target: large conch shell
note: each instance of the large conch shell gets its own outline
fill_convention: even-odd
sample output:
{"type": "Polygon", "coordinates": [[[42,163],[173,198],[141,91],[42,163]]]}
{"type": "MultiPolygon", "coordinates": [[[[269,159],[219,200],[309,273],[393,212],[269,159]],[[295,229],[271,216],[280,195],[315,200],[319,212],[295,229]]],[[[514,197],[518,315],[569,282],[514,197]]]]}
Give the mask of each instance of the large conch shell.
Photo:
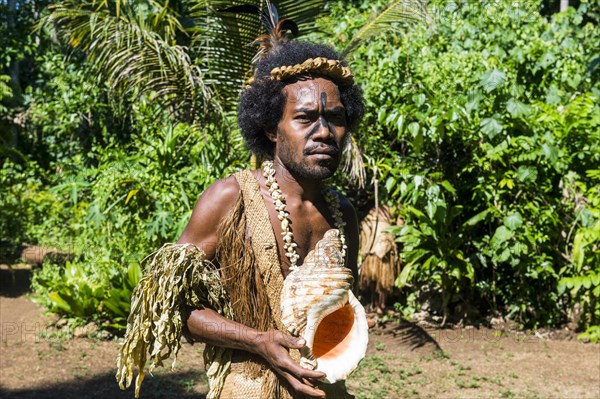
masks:
{"type": "Polygon", "coordinates": [[[364,309],[351,290],[353,279],[351,270],[345,267],[339,230],[331,229],[325,233],[324,238],[316,244],[316,248],[307,255],[303,266],[291,272],[285,279],[281,297],[282,323],[292,335],[306,339],[306,345],[301,351],[302,358],[300,363],[302,367],[324,372],[326,376],[323,380],[330,383],[346,379],[365,355],[368,342],[368,327],[364,309]]]}

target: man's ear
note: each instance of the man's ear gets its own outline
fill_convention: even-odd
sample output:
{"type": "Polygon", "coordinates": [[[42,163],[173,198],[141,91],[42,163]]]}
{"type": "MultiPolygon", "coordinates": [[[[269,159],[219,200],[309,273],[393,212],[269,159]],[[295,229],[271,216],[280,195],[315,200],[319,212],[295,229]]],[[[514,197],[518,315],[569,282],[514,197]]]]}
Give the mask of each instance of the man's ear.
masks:
{"type": "Polygon", "coordinates": [[[277,136],[276,132],[266,131],[265,132],[265,133],[267,137],[271,142],[276,143],[277,141],[277,136]]]}

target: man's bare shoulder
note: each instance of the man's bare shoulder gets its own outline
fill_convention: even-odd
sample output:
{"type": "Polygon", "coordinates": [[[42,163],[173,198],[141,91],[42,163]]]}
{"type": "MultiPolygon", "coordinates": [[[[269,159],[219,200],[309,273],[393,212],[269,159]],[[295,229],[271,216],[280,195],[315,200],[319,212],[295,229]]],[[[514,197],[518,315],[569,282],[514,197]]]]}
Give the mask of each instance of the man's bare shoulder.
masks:
{"type": "MultiPolygon", "coordinates": [[[[208,244],[214,245],[218,239],[217,234],[217,229],[223,219],[231,210],[235,206],[240,194],[240,187],[234,176],[229,177],[219,180],[210,185],[202,194],[199,198],[195,206],[187,226],[178,241],[178,243],[189,243],[206,248],[208,244]]],[[[204,249],[208,255],[212,251],[204,249]]]]}
{"type": "Polygon", "coordinates": [[[225,213],[235,204],[240,194],[240,187],[236,178],[232,174],[231,176],[218,180],[209,186],[202,194],[199,198],[196,206],[201,205],[215,204],[224,205],[225,208],[228,208],[225,213]]]}

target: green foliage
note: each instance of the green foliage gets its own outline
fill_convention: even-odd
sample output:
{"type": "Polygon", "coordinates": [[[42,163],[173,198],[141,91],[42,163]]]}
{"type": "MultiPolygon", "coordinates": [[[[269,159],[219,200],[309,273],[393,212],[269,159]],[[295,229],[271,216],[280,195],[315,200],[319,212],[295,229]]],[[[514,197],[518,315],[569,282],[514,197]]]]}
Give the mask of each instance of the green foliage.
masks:
{"type": "Polygon", "coordinates": [[[69,44],[75,48],[83,50],[100,73],[101,80],[105,80],[111,91],[111,98],[120,103],[128,100],[132,97],[152,93],[156,95],[156,100],[172,108],[185,120],[191,120],[196,98],[208,99],[211,91],[203,81],[199,67],[193,64],[185,47],[177,42],[177,36],[186,34],[176,11],[166,2],[150,1],[142,2],[107,1],[99,3],[95,1],[75,1],[65,0],[49,6],[51,11],[43,22],[54,27],[60,35],[68,39],[69,44]]]}
{"type": "MultiPolygon", "coordinates": [[[[29,232],[37,242],[68,250],[81,260],[71,267],[84,267],[84,274],[105,289],[97,292],[88,280],[72,279],[80,275],[54,273],[47,277],[34,278],[33,288],[41,295],[40,301],[54,310],[68,311],[60,299],[66,300],[76,316],[88,316],[92,305],[102,306],[101,314],[112,320],[112,328],[124,323],[129,307],[129,298],[132,286],[131,265],[136,263],[155,248],[175,239],[186,225],[196,198],[214,179],[225,176],[241,166],[236,157],[245,153],[238,147],[242,142],[234,136],[232,141],[221,140],[205,141],[202,136],[219,137],[224,128],[206,126],[204,131],[199,131],[197,126],[165,122],[163,126],[147,124],[144,117],[139,123],[144,126],[128,148],[124,149],[115,144],[103,149],[95,148],[98,167],[86,168],[78,157],[60,167],[61,173],[48,190],[53,209],[39,225],[29,226],[29,232]],[[223,144],[229,144],[231,152],[226,151],[223,144]],[[72,292],[84,292],[78,297],[72,292]],[[91,289],[82,289],[87,284],[91,289]]],[[[144,111],[141,103],[137,111],[142,115],[144,111]]]]}
{"type": "MultiPolygon", "coordinates": [[[[328,13],[311,25],[323,2],[278,2],[281,14],[293,17],[314,37],[349,51],[357,81],[362,82],[367,108],[363,130],[355,137],[364,152],[370,176],[379,184],[380,199],[392,207],[404,224],[394,229],[405,262],[397,282],[404,295],[398,305],[407,316],[425,307],[446,317],[503,314],[527,326],[558,325],[577,312],[583,339],[597,341],[600,336],[600,171],[599,11],[597,3],[582,0],[580,7],[548,18],[537,14],[542,4],[524,9],[509,0],[490,3],[437,1],[411,2],[420,12],[407,14],[402,2],[327,2],[328,13]]],[[[130,2],[120,1],[57,2],[47,20],[53,23],[33,32],[47,1],[19,2],[19,8],[0,3],[0,42],[5,50],[0,56],[0,241],[12,249],[25,242],[55,247],[74,255],[66,267],[46,261],[32,282],[39,301],[53,311],[98,320],[114,328],[122,326],[129,309],[129,295],[139,276],[139,262],[143,256],[177,237],[187,223],[197,196],[213,181],[247,165],[247,158],[230,103],[241,86],[254,50],[244,45],[259,33],[257,18],[216,14],[223,1],[130,2]],[[52,39],[54,31],[70,40],[70,49],[52,39]],[[226,36],[222,33],[228,23],[238,27],[226,36]]],[[[353,193],[342,187],[361,209],[372,206],[372,192],[353,193]]]]}
{"type": "Polygon", "coordinates": [[[456,223],[463,212],[462,205],[452,205],[456,200],[456,191],[447,180],[438,184],[425,180],[424,176],[413,176],[410,183],[400,183],[400,194],[398,199],[403,205],[402,213],[406,219],[413,222],[393,229],[403,247],[404,266],[395,284],[401,288],[414,281],[426,281],[430,289],[442,293],[442,309],[446,318],[448,311],[448,305],[455,295],[464,297],[463,292],[475,283],[474,260],[465,257],[464,249],[465,245],[464,238],[468,237],[473,227],[483,220],[487,214],[486,210],[461,223],[456,223]],[[421,190],[420,185],[427,185],[426,189],[421,190]]]}
{"type": "Polygon", "coordinates": [[[571,232],[576,231],[572,243],[569,265],[565,267],[561,275],[565,276],[559,281],[559,293],[568,290],[568,294],[581,306],[581,314],[580,325],[587,327],[586,331],[579,336],[580,339],[585,339],[596,343],[600,338],[600,236],[600,170],[588,170],[588,175],[595,184],[589,189],[581,183],[576,189],[582,190],[577,193],[585,202],[580,203],[576,218],[571,228],[571,232]]]}
{"type": "Polygon", "coordinates": [[[22,242],[31,242],[31,237],[28,233],[29,226],[35,226],[43,220],[46,213],[51,210],[53,199],[51,194],[42,192],[42,182],[40,178],[40,169],[33,163],[23,165],[5,162],[0,170],[0,189],[3,193],[0,197],[0,231],[4,232],[1,238],[6,254],[13,253],[22,242]]]}
{"type": "MultiPolygon", "coordinates": [[[[128,109],[115,108],[109,101],[111,84],[96,84],[95,70],[77,51],[65,57],[64,48],[52,44],[33,48],[32,80],[21,79],[21,98],[8,112],[21,112],[23,116],[18,125],[10,122],[9,127],[15,133],[16,141],[3,140],[0,181],[3,194],[0,198],[0,222],[2,246],[12,253],[24,242],[53,247],[72,255],[73,259],[65,267],[47,260],[34,276],[32,284],[37,300],[52,311],[84,318],[95,318],[111,328],[122,328],[129,310],[129,297],[137,279],[139,260],[165,242],[174,241],[186,225],[197,196],[213,181],[243,167],[248,157],[230,114],[197,113],[196,124],[178,122],[171,109],[162,107],[159,97],[165,93],[150,89],[134,99],[125,98],[128,109]]],[[[47,31],[38,31],[43,43],[47,31]]],[[[28,19],[27,27],[34,25],[28,19]]]]}
{"type": "Polygon", "coordinates": [[[134,288],[141,277],[141,270],[138,263],[131,263],[127,270],[117,272],[122,268],[116,264],[97,270],[89,270],[89,262],[67,262],[64,267],[47,263],[34,277],[33,285],[36,294],[34,298],[52,312],[69,316],[102,321],[104,326],[119,329],[123,328],[130,309],[130,299],[134,288]]]}
{"type": "Polygon", "coordinates": [[[345,49],[344,54],[351,53],[355,48],[359,46],[370,38],[384,33],[388,33],[391,29],[398,29],[398,25],[404,22],[413,22],[427,19],[426,1],[421,0],[398,0],[387,3],[383,9],[379,11],[366,23],[361,28],[352,38],[345,49]]]}
{"type": "Polygon", "coordinates": [[[90,273],[85,270],[83,266],[78,264],[67,262],[63,270],[55,270],[54,273],[38,274],[36,280],[38,287],[38,292],[45,288],[48,292],[46,300],[49,304],[49,310],[57,313],[70,315],[77,317],[92,317],[100,312],[100,303],[104,296],[104,285],[100,282],[94,282],[91,277],[90,273]]]}
{"type": "MultiPolygon", "coordinates": [[[[581,328],[598,324],[595,276],[599,272],[597,194],[600,189],[595,170],[600,161],[600,112],[598,4],[583,1],[578,10],[572,8],[547,19],[537,13],[542,5],[522,8],[510,1],[487,3],[434,1],[427,6],[432,24],[418,24],[391,30],[383,37],[358,47],[353,54],[353,69],[364,90],[367,107],[364,133],[356,136],[369,160],[370,173],[380,182],[380,199],[395,207],[404,224],[394,230],[401,245],[404,264],[396,283],[405,293],[402,307],[409,314],[427,305],[430,311],[464,317],[500,313],[529,326],[560,324],[578,303],[583,309],[581,328]]],[[[331,5],[332,16],[321,21],[321,27],[328,33],[322,38],[343,49],[373,12],[367,1],[353,8],[340,1],[331,5]]]]}
{"type": "Polygon", "coordinates": [[[13,95],[12,90],[8,84],[10,81],[10,76],[4,75],[0,75],[0,114],[5,113],[8,109],[2,104],[4,101],[12,99],[13,95]]]}

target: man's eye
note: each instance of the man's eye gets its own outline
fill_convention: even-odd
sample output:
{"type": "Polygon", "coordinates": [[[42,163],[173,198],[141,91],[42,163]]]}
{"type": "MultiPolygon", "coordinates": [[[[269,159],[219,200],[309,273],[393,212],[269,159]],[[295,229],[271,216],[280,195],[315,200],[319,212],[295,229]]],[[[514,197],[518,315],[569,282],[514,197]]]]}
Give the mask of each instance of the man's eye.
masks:
{"type": "Polygon", "coordinates": [[[344,123],[345,121],[345,115],[343,114],[331,114],[328,119],[333,123],[344,123]]]}

